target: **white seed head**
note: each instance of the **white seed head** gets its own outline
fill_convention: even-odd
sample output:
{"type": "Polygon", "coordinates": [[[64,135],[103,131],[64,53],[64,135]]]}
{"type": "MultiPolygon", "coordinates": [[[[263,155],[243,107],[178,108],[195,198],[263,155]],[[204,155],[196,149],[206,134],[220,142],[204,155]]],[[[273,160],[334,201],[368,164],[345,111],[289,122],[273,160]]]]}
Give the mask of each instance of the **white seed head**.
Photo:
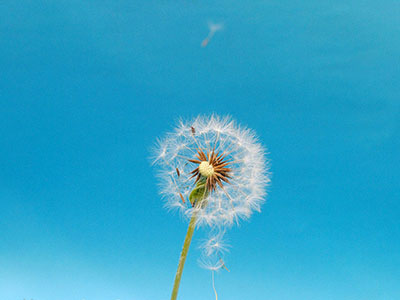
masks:
{"type": "Polygon", "coordinates": [[[213,166],[208,163],[208,161],[202,161],[199,165],[199,171],[202,176],[207,177],[208,177],[214,174],[214,170],[213,166]]]}
{"type": "Polygon", "coordinates": [[[169,133],[162,139],[158,140],[153,161],[159,168],[158,176],[160,180],[161,193],[165,201],[165,206],[169,209],[179,209],[185,216],[190,217],[197,209],[197,225],[222,226],[238,223],[239,219],[248,219],[254,211],[259,211],[266,195],[266,187],[269,182],[268,164],[264,154],[265,150],[260,144],[252,131],[242,126],[237,125],[231,118],[227,117],[222,118],[215,115],[201,116],[186,122],[180,121],[175,130],[169,133]],[[195,185],[196,178],[192,178],[192,172],[194,168],[199,167],[199,173],[205,177],[212,176],[217,171],[205,159],[201,159],[201,163],[195,165],[187,160],[192,159],[199,160],[195,156],[200,148],[205,153],[211,153],[213,149],[218,152],[227,156],[223,159],[230,162],[228,183],[224,181],[221,188],[218,184],[215,191],[210,192],[207,198],[207,206],[200,209],[192,206],[188,198],[195,185]],[[186,200],[184,204],[180,195],[186,200]]]}

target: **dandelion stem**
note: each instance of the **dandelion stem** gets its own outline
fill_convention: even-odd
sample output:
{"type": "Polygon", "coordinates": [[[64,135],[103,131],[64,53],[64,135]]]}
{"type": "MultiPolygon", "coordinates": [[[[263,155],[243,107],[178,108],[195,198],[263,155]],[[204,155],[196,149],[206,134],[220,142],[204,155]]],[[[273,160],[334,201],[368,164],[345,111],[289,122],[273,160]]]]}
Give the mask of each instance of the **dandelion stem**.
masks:
{"type": "Polygon", "coordinates": [[[179,262],[174,282],[171,300],[176,300],[179,288],[181,278],[185,262],[188,252],[192,238],[196,225],[197,212],[195,211],[194,211],[191,218],[188,229],[185,239],[179,262]]]}

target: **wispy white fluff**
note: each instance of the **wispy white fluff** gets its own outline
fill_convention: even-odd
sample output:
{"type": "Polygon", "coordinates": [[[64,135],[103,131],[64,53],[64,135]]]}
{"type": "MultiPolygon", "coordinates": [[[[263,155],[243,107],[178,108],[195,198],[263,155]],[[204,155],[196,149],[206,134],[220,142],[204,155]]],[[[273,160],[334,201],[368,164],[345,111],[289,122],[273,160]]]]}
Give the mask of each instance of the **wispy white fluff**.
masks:
{"type": "Polygon", "coordinates": [[[206,256],[202,256],[198,261],[199,266],[205,269],[212,271],[218,271],[222,268],[224,267],[224,263],[222,259],[217,258],[216,260],[215,257],[211,258],[206,256]]]}
{"type": "Polygon", "coordinates": [[[225,231],[223,230],[219,230],[210,234],[208,238],[201,243],[200,247],[203,251],[203,254],[208,257],[215,255],[220,257],[220,256],[229,251],[229,247],[230,247],[223,238],[224,238],[225,231]]]}
{"type": "Polygon", "coordinates": [[[159,173],[161,193],[165,201],[165,205],[168,209],[179,210],[185,215],[189,217],[193,214],[194,210],[198,211],[198,225],[223,226],[238,223],[240,219],[246,219],[250,217],[253,211],[259,211],[266,195],[265,187],[270,182],[267,162],[265,156],[265,150],[257,140],[252,130],[239,125],[229,117],[213,116],[201,116],[189,121],[179,121],[174,131],[169,133],[162,139],[158,140],[154,156],[154,163],[159,166],[159,173]],[[227,154],[227,159],[233,162],[229,166],[232,170],[230,184],[224,184],[223,190],[219,187],[207,197],[208,205],[203,209],[193,208],[188,200],[188,196],[194,187],[194,181],[190,173],[194,168],[193,164],[188,162],[188,159],[193,159],[199,147],[208,153],[214,148],[227,154]],[[186,199],[186,203],[182,203],[179,193],[186,199]],[[193,127],[195,131],[194,137],[191,131],[193,127]],[[176,169],[180,171],[179,177],[176,169]]]}

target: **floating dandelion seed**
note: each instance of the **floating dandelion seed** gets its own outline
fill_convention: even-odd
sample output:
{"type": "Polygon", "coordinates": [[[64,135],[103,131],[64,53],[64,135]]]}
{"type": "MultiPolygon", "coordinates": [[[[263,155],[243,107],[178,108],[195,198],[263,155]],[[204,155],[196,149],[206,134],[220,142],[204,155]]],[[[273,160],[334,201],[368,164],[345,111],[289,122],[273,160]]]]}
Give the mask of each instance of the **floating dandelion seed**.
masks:
{"type": "Polygon", "coordinates": [[[213,271],[223,267],[227,269],[221,257],[226,247],[222,239],[226,227],[250,217],[253,211],[260,211],[260,207],[266,195],[265,188],[269,181],[269,174],[263,148],[258,142],[253,132],[247,128],[241,127],[228,117],[222,118],[214,115],[209,117],[200,117],[188,122],[181,121],[174,131],[158,142],[155,153],[154,161],[160,168],[159,175],[162,194],[165,200],[165,206],[169,209],[177,209],[186,216],[190,218],[189,228],[184,244],[175,280],[172,299],[176,299],[183,267],[194,230],[196,226],[207,226],[214,232],[206,243],[203,243],[203,253],[205,260],[200,264],[213,271]]]}
{"type": "Polygon", "coordinates": [[[222,255],[226,252],[228,252],[228,248],[230,247],[223,239],[225,232],[223,229],[218,228],[215,232],[213,232],[209,235],[208,239],[206,239],[201,243],[200,247],[203,251],[203,255],[205,255],[205,257],[209,258],[213,256],[217,256],[218,260],[218,261],[222,260],[221,255],[222,255]]]}
{"type": "Polygon", "coordinates": [[[211,40],[214,35],[217,31],[219,31],[223,29],[223,25],[222,23],[216,24],[209,22],[208,26],[209,30],[209,33],[206,38],[202,41],[201,45],[202,47],[206,47],[211,40]]]}

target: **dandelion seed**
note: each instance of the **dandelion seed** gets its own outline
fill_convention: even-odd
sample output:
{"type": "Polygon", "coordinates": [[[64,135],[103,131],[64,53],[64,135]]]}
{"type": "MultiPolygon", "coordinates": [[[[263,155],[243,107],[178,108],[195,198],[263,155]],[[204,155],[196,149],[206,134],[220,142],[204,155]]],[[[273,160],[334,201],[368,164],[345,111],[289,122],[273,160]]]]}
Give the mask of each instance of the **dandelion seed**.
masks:
{"type": "Polygon", "coordinates": [[[185,200],[182,194],[182,193],[179,192],[179,195],[183,203],[185,203],[185,200]]]}
{"type": "MultiPolygon", "coordinates": [[[[209,228],[214,232],[208,240],[202,246],[205,259],[199,264],[208,269],[214,271],[223,268],[227,269],[221,257],[222,253],[227,250],[227,246],[222,239],[225,229],[243,219],[248,219],[254,211],[259,211],[266,195],[265,188],[269,181],[268,165],[264,153],[264,149],[258,142],[252,131],[238,125],[229,117],[223,118],[214,115],[207,117],[199,117],[188,122],[180,121],[176,129],[167,135],[163,140],[159,140],[155,151],[154,162],[160,169],[159,173],[161,192],[167,208],[173,210],[177,209],[185,216],[191,219],[178,267],[171,299],[176,299],[184,264],[195,227],[202,226],[209,228]]],[[[214,27],[210,32],[214,32],[221,27],[214,27]]]]}
{"type": "Polygon", "coordinates": [[[202,41],[201,45],[202,47],[206,47],[213,37],[216,32],[221,30],[223,29],[223,25],[222,23],[216,24],[210,22],[208,25],[209,29],[209,33],[206,38],[202,41]]]}
{"type": "Polygon", "coordinates": [[[212,271],[218,271],[222,268],[224,264],[222,260],[210,258],[208,257],[203,256],[198,260],[198,264],[203,268],[212,271]]]}
{"type": "Polygon", "coordinates": [[[208,238],[200,245],[200,247],[203,251],[203,253],[206,257],[210,257],[214,255],[217,255],[219,259],[221,259],[220,255],[226,252],[228,252],[229,245],[223,240],[225,232],[221,228],[214,233],[210,234],[208,238]]]}

